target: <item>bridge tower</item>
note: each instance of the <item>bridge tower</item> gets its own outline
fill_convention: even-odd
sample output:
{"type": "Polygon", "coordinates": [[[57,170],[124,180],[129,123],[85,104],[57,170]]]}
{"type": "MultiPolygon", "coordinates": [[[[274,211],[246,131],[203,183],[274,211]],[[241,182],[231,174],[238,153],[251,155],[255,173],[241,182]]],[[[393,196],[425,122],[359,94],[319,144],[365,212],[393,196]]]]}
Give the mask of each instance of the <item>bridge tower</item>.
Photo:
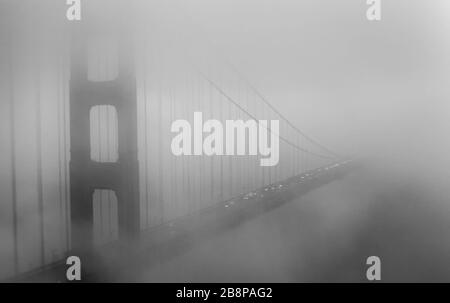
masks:
{"type": "MultiPolygon", "coordinates": [[[[71,204],[72,250],[83,252],[90,250],[93,246],[94,232],[93,199],[95,190],[107,190],[114,191],[117,198],[118,239],[132,239],[138,234],[140,225],[139,220],[139,203],[137,141],[136,81],[133,64],[132,42],[129,35],[123,30],[98,28],[91,23],[88,28],[78,24],[72,29],[70,85],[70,111],[71,151],[70,170],[71,204]],[[91,139],[92,131],[90,113],[93,107],[106,106],[114,108],[116,113],[117,127],[116,133],[117,155],[115,161],[93,161],[91,153],[92,143],[91,139]],[[117,43],[115,62],[116,74],[104,81],[98,81],[89,79],[88,49],[92,41],[105,36],[114,38],[117,43]],[[100,33],[96,38],[93,33],[100,33]]],[[[106,48],[111,51],[112,44],[106,48]]]]}

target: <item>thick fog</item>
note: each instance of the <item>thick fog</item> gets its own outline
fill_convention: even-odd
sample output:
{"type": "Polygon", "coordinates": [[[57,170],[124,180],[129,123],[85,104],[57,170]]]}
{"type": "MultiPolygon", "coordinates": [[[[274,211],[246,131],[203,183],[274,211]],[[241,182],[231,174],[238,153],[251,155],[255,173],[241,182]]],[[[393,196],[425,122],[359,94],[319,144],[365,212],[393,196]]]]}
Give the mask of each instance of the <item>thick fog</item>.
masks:
{"type": "Polygon", "coordinates": [[[227,58],[284,114],[297,126],[343,154],[354,156],[365,161],[364,169],[344,180],[310,194],[279,210],[209,243],[170,265],[149,273],[149,280],[214,281],[364,281],[364,259],[370,255],[379,255],[384,262],[384,278],[389,281],[414,281],[447,280],[449,276],[448,260],[449,194],[447,185],[450,180],[448,134],[450,130],[448,97],[449,57],[450,5],[445,1],[382,1],[382,19],[378,22],[367,22],[365,1],[191,1],[183,6],[188,17],[222,54],[227,58]]]}
{"type": "MultiPolygon", "coordinates": [[[[448,138],[450,131],[450,5],[447,0],[382,0],[381,21],[368,21],[366,17],[367,3],[362,0],[156,0],[152,1],[136,0],[126,5],[119,1],[83,1],[90,8],[81,16],[90,19],[83,30],[103,28],[108,34],[131,30],[130,54],[136,61],[137,99],[146,98],[159,83],[158,73],[170,80],[178,97],[184,98],[181,88],[188,75],[184,70],[193,66],[214,78],[214,67],[225,66],[217,75],[225,79],[231,70],[250,83],[296,127],[347,159],[355,159],[362,165],[349,175],[297,198],[280,208],[266,213],[212,239],[207,239],[183,255],[155,267],[112,277],[113,280],[209,282],[228,281],[300,282],[305,281],[365,281],[366,257],[373,255],[381,257],[384,281],[447,281],[450,277],[449,257],[450,219],[450,144],[448,138]]],[[[49,20],[34,16],[27,20],[26,0],[21,7],[26,12],[13,21],[4,19],[2,34],[2,88],[16,93],[20,111],[35,104],[32,98],[51,99],[56,104],[69,105],[69,86],[68,54],[77,47],[68,35],[74,29],[64,18],[64,4],[44,0],[37,11],[49,20]],[[36,86],[41,88],[39,97],[32,93],[36,68],[44,79],[36,86]],[[14,77],[5,72],[14,65],[21,67],[14,77]],[[11,40],[7,29],[10,24],[19,38],[11,40]],[[56,94],[47,88],[59,85],[67,89],[56,94]],[[9,46],[19,51],[11,56],[9,46]],[[20,58],[40,63],[34,65],[20,58]]],[[[54,167],[51,143],[59,147],[58,157],[69,155],[69,120],[57,124],[49,119],[39,132],[43,139],[34,145],[24,135],[11,150],[18,153],[18,159],[29,159],[30,163],[11,165],[11,171],[24,168],[17,184],[35,181],[34,160],[23,150],[44,149],[44,165],[44,196],[43,209],[56,206],[45,201],[45,186],[61,189],[69,173],[68,159],[59,159],[58,165],[65,165],[58,178],[46,180],[46,165],[54,167]],[[53,130],[60,142],[46,142],[46,130],[53,130]]],[[[24,271],[61,259],[69,247],[68,198],[59,207],[66,217],[62,221],[56,211],[46,219],[62,226],[43,225],[41,235],[47,230],[63,230],[47,239],[61,238],[64,244],[34,254],[29,261],[15,265],[24,271]]],[[[2,219],[2,264],[12,263],[11,216],[3,215],[2,219]]],[[[147,167],[146,172],[166,169],[161,163],[175,163],[171,157],[151,158],[153,150],[146,147],[145,154],[155,166],[147,167]]],[[[17,114],[16,130],[22,135],[37,130],[26,121],[37,118],[17,114]],[[20,133],[22,125],[28,127],[20,133]]],[[[154,129],[149,138],[169,144],[170,123],[154,129]]],[[[18,198],[26,214],[37,214],[39,206],[26,202],[35,197],[34,192],[18,198]]],[[[19,243],[19,250],[34,246],[38,236],[23,229],[23,243],[19,243]]],[[[173,201],[171,180],[160,178],[157,199],[169,192],[173,201]]],[[[195,170],[192,176],[206,192],[210,180],[195,170]]],[[[183,214],[183,201],[173,202],[173,218],[183,214]]],[[[10,95],[5,93],[1,104],[4,113],[10,110],[10,95]]],[[[153,220],[152,208],[145,218],[141,215],[141,227],[154,227],[142,221],[153,220]]],[[[2,175],[2,191],[9,187],[11,175],[2,175]]],[[[154,185],[151,176],[140,183],[142,196],[143,183],[154,185]]],[[[147,110],[140,118],[157,117],[156,111],[148,114],[147,110]]],[[[1,140],[9,140],[10,132],[6,127],[1,140]]],[[[161,106],[161,115],[169,115],[169,107],[161,106]]],[[[2,201],[2,210],[11,211],[9,204],[2,201]]],[[[9,171],[9,156],[1,165],[9,171]]],[[[42,115],[55,116],[50,107],[42,115]]],[[[15,271],[8,264],[6,275],[15,271]]],[[[15,120],[6,114],[3,121],[15,120]]],[[[64,109],[58,109],[58,120],[64,109]]],[[[194,99],[192,107],[200,106],[194,99]]],[[[292,132],[279,135],[291,136],[292,132]]]]}
{"type": "Polygon", "coordinates": [[[448,93],[445,82],[448,71],[448,21],[449,7],[444,0],[431,3],[423,1],[385,1],[382,5],[382,20],[378,22],[368,22],[365,16],[366,4],[362,1],[198,1],[188,4],[191,15],[223,53],[284,113],[302,129],[320,138],[336,149],[346,153],[369,153],[375,155],[383,153],[388,149],[396,149],[423,142],[422,147],[431,144],[421,141],[433,134],[437,144],[444,144],[445,124],[446,97],[448,93]]]}
{"type": "Polygon", "coordinates": [[[422,0],[406,1],[399,0],[382,2],[382,20],[370,23],[366,18],[367,4],[363,1],[224,1],[207,1],[196,0],[188,2],[176,1],[156,1],[146,7],[161,20],[162,27],[175,36],[174,40],[183,43],[182,47],[187,50],[194,48],[199,41],[208,47],[208,52],[212,52],[228,61],[266,97],[283,114],[299,128],[335,150],[345,155],[406,161],[405,166],[414,166],[432,159],[445,162],[448,146],[445,139],[449,126],[445,115],[449,108],[446,99],[449,93],[446,83],[450,61],[448,56],[449,42],[447,33],[450,27],[448,19],[450,8],[446,1],[437,1],[432,4],[422,0]]]}

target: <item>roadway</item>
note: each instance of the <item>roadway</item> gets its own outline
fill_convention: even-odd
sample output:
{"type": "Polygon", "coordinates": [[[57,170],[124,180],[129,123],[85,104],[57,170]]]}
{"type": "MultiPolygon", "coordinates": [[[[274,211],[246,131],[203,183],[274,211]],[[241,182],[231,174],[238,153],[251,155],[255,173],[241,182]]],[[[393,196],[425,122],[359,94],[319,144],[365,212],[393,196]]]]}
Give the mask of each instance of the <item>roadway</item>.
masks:
{"type": "Polygon", "coordinates": [[[289,203],[246,222],[239,227],[206,241],[188,252],[168,262],[148,270],[135,278],[140,281],[191,282],[366,282],[366,257],[373,255],[380,256],[382,265],[382,281],[403,282],[436,281],[450,281],[450,209],[445,181],[440,185],[422,171],[422,175],[412,171],[405,172],[393,171],[382,165],[378,167],[367,167],[357,170],[342,178],[315,189],[289,203]]]}

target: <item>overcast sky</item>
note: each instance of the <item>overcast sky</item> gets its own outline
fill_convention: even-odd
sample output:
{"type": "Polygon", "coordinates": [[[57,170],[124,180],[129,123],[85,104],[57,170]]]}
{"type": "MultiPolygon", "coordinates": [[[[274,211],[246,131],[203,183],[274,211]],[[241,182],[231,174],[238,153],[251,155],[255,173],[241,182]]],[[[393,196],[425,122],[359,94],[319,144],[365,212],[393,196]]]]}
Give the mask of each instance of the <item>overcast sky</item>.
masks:
{"type": "MultiPolygon", "coordinates": [[[[450,123],[447,117],[450,110],[447,100],[449,96],[450,62],[450,4],[448,0],[382,0],[382,19],[378,22],[369,22],[366,18],[367,3],[362,0],[174,0],[136,0],[135,3],[146,27],[169,26],[171,31],[167,36],[188,35],[190,39],[187,43],[196,44],[200,41],[210,41],[218,52],[229,60],[276,107],[300,129],[332,148],[347,154],[353,153],[380,155],[388,148],[399,154],[425,148],[426,152],[439,151],[445,155],[450,149],[447,145],[450,123]]],[[[103,19],[114,18],[114,3],[125,4],[120,1],[89,1],[82,4],[97,7],[95,17],[86,19],[97,19],[101,23],[103,19]]],[[[190,47],[184,40],[180,48],[182,52],[190,47]]],[[[124,20],[133,20],[134,16],[121,14],[124,20]]]]}
{"type": "MultiPolygon", "coordinates": [[[[365,16],[367,6],[363,0],[304,0],[300,1],[276,0],[192,0],[183,3],[184,11],[204,32],[198,35],[206,35],[270,101],[298,127],[332,147],[350,153],[377,149],[385,145],[405,147],[405,143],[424,139],[433,135],[438,143],[445,141],[441,136],[449,131],[446,115],[448,90],[450,11],[450,4],[445,1],[404,0],[382,1],[382,21],[369,23],[365,16]]],[[[169,10],[176,6],[169,1],[165,3],[169,10]]]]}

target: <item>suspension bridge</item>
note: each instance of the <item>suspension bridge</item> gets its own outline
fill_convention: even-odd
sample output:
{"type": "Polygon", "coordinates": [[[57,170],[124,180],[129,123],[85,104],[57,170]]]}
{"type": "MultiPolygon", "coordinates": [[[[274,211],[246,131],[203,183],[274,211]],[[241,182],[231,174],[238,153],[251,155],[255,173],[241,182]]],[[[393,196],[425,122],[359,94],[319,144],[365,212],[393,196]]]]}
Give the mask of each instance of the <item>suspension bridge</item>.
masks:
{"type": "Polygon", "coordinates": [[[2,59],[1,79],[3,96],[1,100],[2,146],[1,160],[2,222],[6,236],[2,246],[0,276],[6,278],[64,280],[65,258],[70,255],[81,255],[87,279],[100,280],[131,268],[128,264],[116,260],[141,260],[139,267],[156,264],[182,253],[203,239],[214,236],[260,214],[280,206],[298,196],[342,176],[354,167],[353,163],[302,131],[280,111],[234,67],[204,44],[182,48],[189,36],[176,35],[177,30],[164,25],[156,15],[150,29],[139,27],[117,25],[126,12],[120,10],[121,15],[105,17],[85,6],[82,22],[69,24],[54,11],[45,11],[35,4],[6,6],[9,17],[2,20],[2,59]],[[179,118],[189,120],[196,111],[203,112],[204,119],[231,120],[279,120],[279,163],[272,167],[260,166],[258,157],[249,155],[235,156],[176,156],[171,153],[171,123],[179,118]]]}

